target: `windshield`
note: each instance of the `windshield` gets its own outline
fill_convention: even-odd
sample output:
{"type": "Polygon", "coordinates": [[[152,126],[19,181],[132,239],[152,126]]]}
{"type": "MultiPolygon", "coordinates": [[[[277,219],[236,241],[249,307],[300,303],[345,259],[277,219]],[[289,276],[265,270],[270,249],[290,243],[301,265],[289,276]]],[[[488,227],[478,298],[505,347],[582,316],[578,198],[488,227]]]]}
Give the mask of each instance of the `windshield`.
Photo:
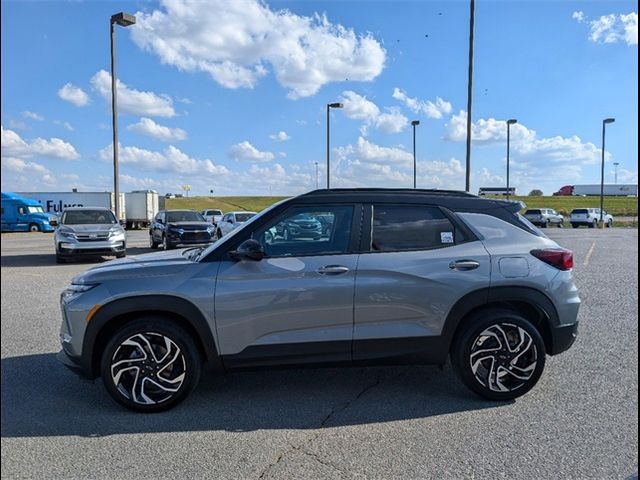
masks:
{"type": "Polygon", "coordinates": [[[167,213],[167,223],[182,222],[203,222],[205,221],[201,214],[197,212],[193,211],[171,211],[167,213]]]}
{"type": "Polygon", "coordinates": [[[531,210],[527,210],[525,213],[525,215],[530,214],[541,214],[541,210],[537,209],[533,209],[531,210]]]}
{"type": "Polygon", "coordinates": [[[44,213],[44,211],[42,207],[40,206],[28,206],[27,209],[29,213],[44,213]]]}
{"type": "Polygon", "coordinates": [[[117,224],[114,214],[108,210],[73,210],[71,211],[65,211],[62,217],[61,224],[72,225],[95,224],[117,224]]]}
{"type": "Polygon", "coordinates": [[[206,212],[208,213],[206,214],[211,215],[222,215],[222,212],[219,210],[210,210],[206,212]]]}
{"type": "Polygon", "coordinates": [[[235,216],[237,222],[245,222],[256,215],[255,213],[236,213],[235,216]]]}

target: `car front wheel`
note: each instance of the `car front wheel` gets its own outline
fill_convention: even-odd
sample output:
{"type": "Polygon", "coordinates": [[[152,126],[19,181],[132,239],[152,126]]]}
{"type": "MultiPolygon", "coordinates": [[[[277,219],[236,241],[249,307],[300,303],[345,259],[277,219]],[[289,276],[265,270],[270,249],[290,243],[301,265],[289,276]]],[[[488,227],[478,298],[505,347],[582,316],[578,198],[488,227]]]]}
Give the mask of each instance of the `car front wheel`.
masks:
{"type": "Polygon", "coordinates": [[[149,413],[168,409],[178,404],[193,390],[199,381],[202,363],[196,346],[191,336],[180,327],[163,318],[147,317],[133,321],[115,333],[107,344],[101,359],[101,375],[106,388],[115,401],[132,410],[149,413]]]}
{"type": "Polygon", "coordinates": [[[546,352],[543,340],[538,330],[527,320],[513,311],[493,309],[482,312],[471,317],[455,340],[451,353],[453,365],[464,384],[473,391],[483,397],[493,400],[510,400],[523,395],[533,388],[539,379],[544,369],[546,352]]]}

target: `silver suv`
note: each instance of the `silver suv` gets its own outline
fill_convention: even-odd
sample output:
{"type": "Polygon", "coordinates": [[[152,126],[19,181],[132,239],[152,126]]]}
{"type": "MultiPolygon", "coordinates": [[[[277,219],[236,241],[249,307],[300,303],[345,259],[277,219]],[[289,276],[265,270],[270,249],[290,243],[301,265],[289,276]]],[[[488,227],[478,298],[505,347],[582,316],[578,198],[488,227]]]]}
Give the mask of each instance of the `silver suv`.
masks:
{"type": "Polygon", "coordinates": [[[57,263],[63,263],[71,258],[84,255],[115,256],[119,258],[126,256],[126,233],[110,209],[102,207],[71,207],[64,210],[54,234],[54,243],[57,263]]]}
{"type": "Polygon", "coordinates": [[[569,348],[576,338],[580,300],[572,276],[573,254],[549,239],[519,214],[521,203],[484,199],[461,192],[420,190],[340,189],[316,191],[280,202],[257,215],[209,247],[148,254],[103,264],[75,277],[62,295],[61,361],[89,378],[101,376],[112,398],[130,409],[147,412],[166,409],[180,402],[198,383],[203,365],[214,372],[263,367],[404,364],[444,364],[449,357],[462,380],[470,389],[489,399],[506,400],[526,394],[542,375],[546,354],[555,355],[569,348]],[[327,235],[285,238],[277,232],[301,215],[331,224],[327,235]]]}
{"type": "Polygon", "coordinates": [[[558,213],[553,209],[547,209],[543,208],[541,209],[529,209],[525,211],[524,216],[525,218],[535,225],[544,228],[554,225],[560,228],[563,227],[564,221],[564,217],[558,213]]]}

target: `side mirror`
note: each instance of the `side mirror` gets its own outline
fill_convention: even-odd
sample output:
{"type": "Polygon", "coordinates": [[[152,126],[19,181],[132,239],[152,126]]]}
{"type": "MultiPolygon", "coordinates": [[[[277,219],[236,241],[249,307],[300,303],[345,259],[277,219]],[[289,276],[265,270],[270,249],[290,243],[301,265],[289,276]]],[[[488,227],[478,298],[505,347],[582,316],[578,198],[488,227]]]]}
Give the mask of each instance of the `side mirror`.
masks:
{"type": "Polygon", "coordinates": [[[262,260],[265,256],[264,248],[260,242],[254,239],[248,239],[239,245],[235,251],[230,252],[230,254],[234,259],[238,260],[246,258],[247,259],[258,261],[262,260]]]}

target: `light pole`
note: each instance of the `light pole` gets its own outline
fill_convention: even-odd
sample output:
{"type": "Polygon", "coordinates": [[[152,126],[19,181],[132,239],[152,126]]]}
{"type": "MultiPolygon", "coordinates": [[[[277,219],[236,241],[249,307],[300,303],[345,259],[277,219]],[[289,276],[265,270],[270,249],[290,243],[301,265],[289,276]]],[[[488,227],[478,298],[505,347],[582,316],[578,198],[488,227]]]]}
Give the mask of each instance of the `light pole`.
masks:
{"type": "Polygon", "coordinates": [[[413,128],[413,161],[414,165],[413,180],[413,188],[416,189],[417,187],[417,171],[416,148],[416,126],[420,125],[420,120],[412,120],[411,124],[413,128]]]}
{"type": "Polygon", "coordinates": [[[613,164],[615,168],[614,175],[614,182],[617,186],[618,182],[618,170],[619,162],[614,162],[613,164]]]}
{"type": "Polygon", "coordinates": [[[111,69],[112,110],[113,147],[114,186],[114,192],[115,214],[117,219],[120,220],[119,191],[118,143],[117,106],[117,90],[116,67],[116,55],[115,40],[116,24],[123,27],[127,27],[136,23],[136,17],[125,12],[121,12],[111,16],[110,21],[111,69]]]}
{"type": "Polygon", "coordinates": [[[603,212],[604,204],[604,179],[605,157],[605,139],[606,125],[615,122],[615,118],[605,118],[602,123],[602,140],[601,163],[601,181],[600,204],[600,220],[599,224],[600,228],[604,228],[604,216],[603,212]]]}
{"type": "Polygon", "coordinates": [[[328,103],[327,106],[327,130],[326,143],[327,141],[326,150],[327,176],[327,189],[331,188],[330,187],[330,112],[331,108],[343,108],[343,103],[328,103]]]}
{"type": "Polygon", "coordinates": [[[465,189],[468,193],[470,189],[471,161],[472,121],[472,102],[473,78],[474,37],[475,13],[475,0],[470,0],[470,15],[469,38],[468,68],[467,103],[467,120],[466,125],[467,129],[466,144],[466,166],[465,189]]]}
{"type": "Polygon", "coordinates": [[[316,189],[320,188],[319,187],[319,162],[316,161],[314,162],[315,166],[315,171],[316,177],[315,175],[316,183],[316,189]]]}
{"type": "Polygon", "coordinates": [[[506,121],[507,125],[507,147],[506,170],[506,180],[507,196],[507,200],[511,199],[510,198],[510,126],[517,123],[517,119],[510,119],[506,121]]]}

